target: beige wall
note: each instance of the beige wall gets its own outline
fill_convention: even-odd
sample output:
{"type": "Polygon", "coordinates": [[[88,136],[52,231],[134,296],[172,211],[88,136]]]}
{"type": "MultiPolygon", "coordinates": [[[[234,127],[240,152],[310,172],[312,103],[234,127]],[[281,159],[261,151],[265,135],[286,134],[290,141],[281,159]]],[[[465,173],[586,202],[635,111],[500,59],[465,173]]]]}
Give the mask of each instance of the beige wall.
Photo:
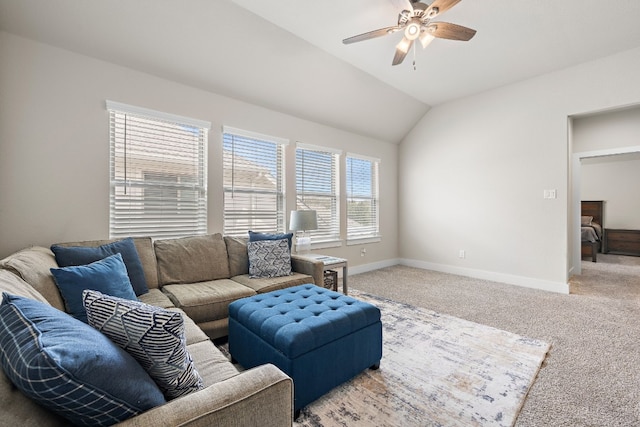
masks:
{"type": "MultiPolygon", "coordinates": [[[[225,125],[290,139],[287,168],[291,168],[296,141],[336,148],[381,159],[380,184],[382,242],[366,245],[367,255],[360,258],[361,245],[321,251],[350,258],[350,266],[374,264],[397,258],[397,146],[311,122],[222,96],[169,81],[15,36],[0,31],[0,224],[0,257],[30,245],[48,245],[54,242],[106,238],[108,234],[109,208],[109,163],[108,116],[105,106],[105,99],[213,122],[209,140],[208,226],[210,232],[221,232],[223,212],[221,128],[225,125]]],[[[287,213],[295,203],[289,192],[287,213]]],[[[290,174],[286,188],[295,188],[290,174]]]]}
{"type": "Polygon", "coordinates": [[[572,252],[568,239],[572,230],[570,222],[571,180],[568,116],[626,105],[640,104],[640,48],[432,108],[401,144],[399,155],[400,214],[399,219],[400,257],[408,264],[538,288],[566,292],[572,252]],[[557,199],[543,199],[544,189],[557,189],[557,199]],[[466,250],[466,258],[459,258],[459,250],[466,250]]]}

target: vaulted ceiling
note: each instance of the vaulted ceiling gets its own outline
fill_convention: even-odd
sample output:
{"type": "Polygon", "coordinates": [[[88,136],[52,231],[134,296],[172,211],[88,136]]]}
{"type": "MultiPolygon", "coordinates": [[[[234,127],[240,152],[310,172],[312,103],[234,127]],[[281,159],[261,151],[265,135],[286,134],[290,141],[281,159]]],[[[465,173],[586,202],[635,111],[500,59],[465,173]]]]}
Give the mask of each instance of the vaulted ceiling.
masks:
{"type": "Polygon", "coordinates": [[[640,46],[640,0],[613,0],[606,2],[591,0],[464,0],[435,20],[456,23],[478,30],[476,36],[467,42],[437,39],[424,50],[420,46],[399,66],[391,66],[394,50],[402,35],[394,34],[345,46],[341,39],[379,28],[395,25],[406,0],[0,0],[0,30],[293,115],[396,144],[432,106],[640,46]]]}

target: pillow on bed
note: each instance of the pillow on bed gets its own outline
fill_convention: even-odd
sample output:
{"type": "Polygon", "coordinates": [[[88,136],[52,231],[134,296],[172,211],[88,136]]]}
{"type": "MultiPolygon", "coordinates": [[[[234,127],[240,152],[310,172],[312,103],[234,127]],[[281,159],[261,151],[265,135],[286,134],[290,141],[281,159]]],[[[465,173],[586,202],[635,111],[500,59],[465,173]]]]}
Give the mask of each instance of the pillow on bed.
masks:
{"type": "Polygon", "coordinates": [[[589,226],[592,225],[593,216],[581,216],[581,225],[585,226],[589,226]]]}

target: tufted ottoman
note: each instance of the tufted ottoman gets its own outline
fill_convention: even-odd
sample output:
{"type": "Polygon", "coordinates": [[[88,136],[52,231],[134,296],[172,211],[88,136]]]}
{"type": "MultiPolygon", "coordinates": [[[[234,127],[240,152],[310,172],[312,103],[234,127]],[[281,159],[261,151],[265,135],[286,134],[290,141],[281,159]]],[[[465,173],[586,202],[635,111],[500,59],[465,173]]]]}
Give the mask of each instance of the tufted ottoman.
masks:
{"type": "Polygon", "coordinates": [[[372,305],[330,290],[310,284],[305,284],[237,300],[229,305],[229,350],[232,357],[246,369],[268,363],[274,364],[294,380],[294,408],[296,412],[336,386],[348,380],[369,367],[377,369],[382,356],[382,328],[379,309],[372,305]]]}

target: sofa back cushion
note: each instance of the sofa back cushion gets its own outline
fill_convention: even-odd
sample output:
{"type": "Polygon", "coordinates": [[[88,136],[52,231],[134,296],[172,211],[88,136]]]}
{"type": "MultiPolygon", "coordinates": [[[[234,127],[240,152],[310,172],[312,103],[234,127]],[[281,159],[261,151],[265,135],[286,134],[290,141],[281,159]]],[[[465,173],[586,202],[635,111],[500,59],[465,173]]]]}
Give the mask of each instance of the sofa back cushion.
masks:
{"type": "Polygon", "coordinates": [[[249,264],[247,244],[248,242],[248,238],[225,236],[224,239],[226,246],[228,255],[229,269],[230,277],[247,274],[249,273],[249,264]]]}
{"type": "Polygon", "coordinates": [[[158,265],[158,276],[160,285],[188,283],[194,283],[219,279],[224,279],[230,277],[226,245],[221,234],[217,233],[212,235],[197,236],[174,239],[157,240],[154,242],[156,257],[158,265]]]}
{"type": "MultiPolygon", "coordinates": [[[[135,237],[133,240],[142,268],[148,289],[157,289],[159,286],[157,271],[157,264],[152,239],[149,237],[135,237]]],[[[98,247],[111,244],[119,241],[122,239],[112,239],[108,240],[99,240],[72,242],[58,243],[51,246],[66,247],[98,247]]]]}
{"type": "Polygon", "coordinates": [[[48,301],[37,291],[20,277],[8,270],[0,269],[0,293],[5,292],[9,294],[21,296],[29,298],[50,305],[48,301]]]}
{"type": "Polygon", "coordinates": [[[0,267],[8,270],[16,274],[35,289],[39,293],[54,307],[60,310],[65,310],[64,302],[51,273],[49,269],[58,267],[53,252],[47,248],[35,246],[17,252],[0,261],[0,267]]]}

